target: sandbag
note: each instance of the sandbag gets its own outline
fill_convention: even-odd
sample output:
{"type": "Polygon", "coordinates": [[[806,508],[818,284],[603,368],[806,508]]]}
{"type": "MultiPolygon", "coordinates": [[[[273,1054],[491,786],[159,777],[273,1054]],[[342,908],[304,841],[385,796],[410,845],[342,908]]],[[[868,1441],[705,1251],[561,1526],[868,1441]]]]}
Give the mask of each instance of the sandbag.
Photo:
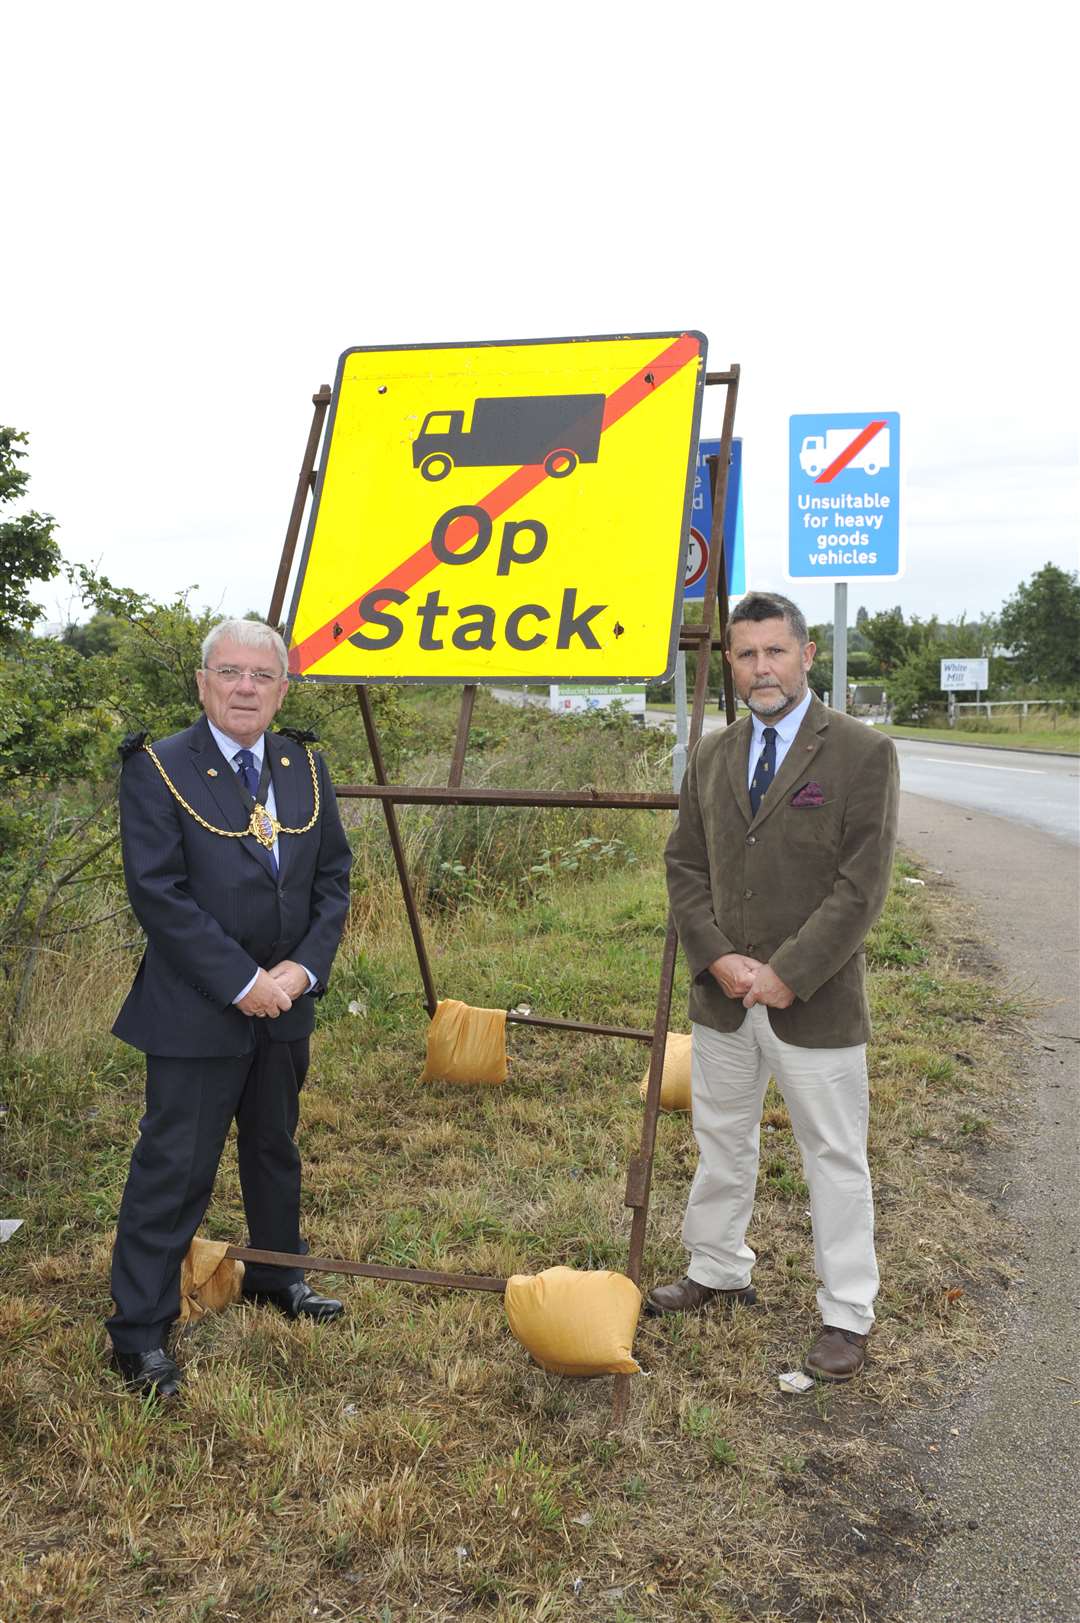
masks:
{"type": "Polygon", "coordinates": [[[641,1373],[631,1351],[642,1302],[641,1293],[626,1275],[606,1270],[579,1271],[559,1265],[535,1275],[514,1275],[506,1281],[504,1304],[511,1331],[541,1367],[553,1373],[574,1376],[641,1373]]]}
{"type": "Polygon", "coordinates": [[[226,1258],[227,1243],[209,1241],[195,1236],[181,1266],[181,1294],[179,1322],[183,1324],[198,1321],[209,1311],[218,1311],[240,1299],[245,1266],[240,1260],[226,1258]]]}
{"type": "Polygon", "coordinates": [[[426,1062],[421,1078],[422,1082],[439,1080],[467,1084],[491,1084],[504,1082],[508,1073],[505,1039],[506,1010],[474,1008],[456,999],[439,1000],[428,1030],[426,1062]]]}
{"type": "MultiPolygon", "coordinates": [[[[662,1111],[691,1111],[691,1035],[669,1031],[666,1039],[659,1106],[662,1111]]],[[[647,1068],[640,1085],[640,1097],[644,1100],[647,1094],[649,1072],[647,1068]]]]}

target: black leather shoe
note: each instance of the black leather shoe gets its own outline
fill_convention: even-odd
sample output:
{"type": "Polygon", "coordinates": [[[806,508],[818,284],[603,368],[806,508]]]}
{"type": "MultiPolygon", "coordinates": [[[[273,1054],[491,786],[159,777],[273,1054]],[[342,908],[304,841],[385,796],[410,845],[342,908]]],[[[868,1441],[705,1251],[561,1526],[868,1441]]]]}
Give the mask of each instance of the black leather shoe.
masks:
{"type": "Polygon", "coordinates": [[[127,1387],[141,1394],[163,1399],[175,1397],[180,1392],[181,1376],[176,1364],[161,1347],[145,1351],[130,1353],[114,1349],[112,1357],[113,1365],[121,1374],[127,1387]]]}
{"type": "Polygon", "coordinates": [[[274,1306],[292,1320],[304,1317],[320,1322],[336,1319],[343,1313],[343,1303],[339,1300],[318,1295],[305,1281],[297,1281],[278,1289],[267,1290],[243,1288],[242,1294],[245,1300],[255,1304],[266,1304],[274,1306]]]}

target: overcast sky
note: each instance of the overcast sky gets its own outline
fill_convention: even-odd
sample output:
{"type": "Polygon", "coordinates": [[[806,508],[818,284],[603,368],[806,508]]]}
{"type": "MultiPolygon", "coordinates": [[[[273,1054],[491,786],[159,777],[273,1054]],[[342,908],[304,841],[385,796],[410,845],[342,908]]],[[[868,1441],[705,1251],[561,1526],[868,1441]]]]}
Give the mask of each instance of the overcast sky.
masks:
{"type": "MultiPolygon", "coordinates": [[[[267,607],[310,417],[310,397],[350,345],[698,328],[709,336],[711,366],[740,362],[748,584],[785,589],[788,416],[793,412],[900,411],[907,571],[902,581],[853,584],[849,604],[946,616],[989,611],[1045,561],[1077,568],[1080,505],[1075,176],[1078,142],[1074,39],[1066,7],[1028,4],[614,4],[609,0],[391,5],[248,3],[14,5],[3,4],[0,125],[6,162],[0,270],[0,420],[31,433],[32,504],[57,516],[64,553],[158,597],[195,585],[194,600],[232,613],[267,607]]],[[[832,587],[788,586],[814,619],[832,618],[832,587]]],[[[719,433],[724,390],[708,390],[703,428],[719,433]]],[[[55,584],[41,594],[51,620],[70,610],[55,584]]]]}

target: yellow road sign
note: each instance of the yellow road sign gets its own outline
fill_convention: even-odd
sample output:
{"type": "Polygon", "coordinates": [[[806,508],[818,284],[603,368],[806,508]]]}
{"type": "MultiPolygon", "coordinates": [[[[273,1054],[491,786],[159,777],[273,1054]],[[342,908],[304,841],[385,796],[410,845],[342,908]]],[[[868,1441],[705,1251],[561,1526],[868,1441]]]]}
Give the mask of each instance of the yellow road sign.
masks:
{"type": "Polygon", "coordinates": [[[643,680],[668,674],[674,665],[707,340],[695,331],[613,337],[349,350],[340,361],[332,399],[329,436],[288,622],[291,673],[324,681],[522,682],[643,680]]]}

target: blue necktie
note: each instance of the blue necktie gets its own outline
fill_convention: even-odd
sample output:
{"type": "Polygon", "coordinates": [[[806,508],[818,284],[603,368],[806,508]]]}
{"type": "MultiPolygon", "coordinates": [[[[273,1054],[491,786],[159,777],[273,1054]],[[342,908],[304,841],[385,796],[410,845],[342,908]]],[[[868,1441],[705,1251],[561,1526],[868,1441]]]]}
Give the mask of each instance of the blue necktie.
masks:
{"type": "Polygon", "coordinates": [[[245,748],[238,750],[234,757],[237,768],[237,775],[253,799],[258,799],[259,777],[255,764],[255,757],[251,750],[245,748]]]}
{"type": "Polygon", "coordinates": [[[772,727],[765,727],[763,734],[763,747],[756,766],[750,786],[750,799],[752,815],[756,817],[763,797],[772,783],[776,770],[776,750],[777,730],[772,727]]]}
{"type": "MultiPolygon", "coordinates": [[[[254,800],[258,800],[259,775],[256,769],[255,758],[251,750],[244,748],[237,751],[233,759],[236,764],[238,777],[254,800]]],[[[267,853],[275,876],[278,871],[278,862],[273,850],[269,849],[267,853]]]]}

